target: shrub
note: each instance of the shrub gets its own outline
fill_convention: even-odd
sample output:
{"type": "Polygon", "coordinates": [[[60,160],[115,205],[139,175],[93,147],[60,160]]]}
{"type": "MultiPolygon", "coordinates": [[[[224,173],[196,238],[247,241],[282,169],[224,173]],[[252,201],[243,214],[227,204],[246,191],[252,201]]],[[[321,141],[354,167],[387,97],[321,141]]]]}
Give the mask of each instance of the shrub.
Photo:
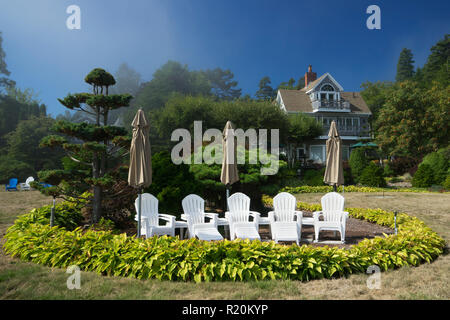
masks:
{"type": "MultiPolygon", "coordinates": [[[[81,213],[81,210],[85,203],[81,202],[78,203],[74,202],[64,201],[55,205],[55,220],[54,225],[69,230],[73,230],[81,225],[84,219],[81,213]]],[[[17,219],[22,223],[26,224],[37,223],[35,222],[45,225],[49,225],[50,221],[51,211],[52,205],[48,205],[40,208],[31,210],[30,214],[21,216],[21,219],[17,219]]]]}
{"type": "MultiPolygon", "coordinates": [[[[172,161],[169,152],[164,151],[152,155],[152,170],[153,174],[152,179],[152,184],[148,187],[144,189],[144,191],[152,194],[159,199],[159,208],[160,212],[174,214],[182,211],[181,204],[182,199],[189,194],[198,192],[198,185],[195,181],[195,177],[189,170],[189,166],[185,164],[175,165],[172,161]]],[[[135,197],[133,200],[133,207],[134,203],[135,197]]],[[[131,211],[134,212],[134,207],[131,211]]]]}
{"type": "Polygon", "coordinates": [[[323,180],[324,178],[325,168],[323,168],[319,170],[309,169],[305,171],[303,179],[302,179],[305,184],[305,185],[312,186],[321,186],[325,185],[324,181],[323,180]]]}
{"type": "Polygon", "coordinates": [[[384,165],[383,172],[384,176],[389,177],[393,176],[394,175],[395,175],[394,171],[389,163],[385,163],[384,165]]]}
{"type": "Polygon", "coordinates": [[[363,171],[360,177],[359,182],[362,184],[366,186],[373,187],[382,187],[386,186],[386,183],[384,177],[383,171],[380,166],[379,166],[372,162],[370,162],[370,163],[363,171]]]}
{"type": "Polygon", "coordinates": [[[364,169],[369,163],[369,161],[366,156],[364,148],[357,148],[352,151],[350,156],[349,163],[351,170],[351,174],[353,179],[356,183],[359,182],[359,179],[364,169]]]}
{"type": "MultiPolygon", "coordinates": [[[[395,188],[391,187],[387,188],[373,187],[367,187],[351,185],[346,186],[344,190],[342,186],[338,186],[337,189],[338,192],[384,192],[430,192],[430,191],[424,188],[395,188]]],[[[295,194],[302,193],[323,193],[332,192],[333,190],[332,186],[300,186],[298,187],[285,187],[279,190],[279,192],[287,192],[295,194]]]]}
{"type": "MultiPolygon", "coordinates": [[[[83,271],[94,271],[106,275],[132,277],[141,279],[154,278],[162,280],[193,281],[242,281],[272,279],[289,279],[305,281],[314,279],[339,277],[358,272],[365,272],[370,265],[378,265],[383,271],[409,265],[416,266],[423,262],[430,262],[443,252],[445,241],[418,219],[401,212],[397,218],[399,234],[371,239],[367,239],[349,249],[340,249],[336,247],[286,246],[270,242],[242,240],[209,242],[195,239],[185,240],[167,236],[144,239],[128,237],[124,234],[116,235],[109,231],[83,231],[78,228],[72,231],[57,227],[51,228],[32,218],[35,214],[31,213],[19,217],[7,231],[4,247],[6,253],[34,263],[63,268],[77,264],[83,271]]],[[[346,208],[352,217],[376,223],[393,228],[394,213],[376,209],[346,208]]],[[[298,209],[313,211],[320,210],[320,205],[299,203],[298,209]]],[[[264,196],[263,201],[270,204],[272,199],[264,196]]]]}
{"type": "Polygon", "coordinates": [[[416,172],[413,177],[412,182],[412,186],[415,187],[429,187],[433,184],[434,178],[434,173],[432,168],[427,164],[421,164],[416,172]]]}
{"type": "Polygon", "coordinates": [[[433,152],[425,156],[422,161],[420,165],[426,164],[430,166],[433,172],[433,183],[437,184],[441,184],[445,181],[447,174],[448,169],[449,171],[450,165],[450,147],[444,148],[437,151],[438,152],[433,152]]]}
{"type": "Polygon", "coordinates": [[[443,184],[443,188],[447,190],[450,190],[450,175],[447,175],[446,179],[443,184]]]}
{"type": "Polygon", "coordinates": [[[420,163],[420,159],[409,157],[396,157],[396,158],[392,160],[390,164],[395,175],[402,175],[406,173],[413,175],[417,169],[417,165],[420,163]]]}

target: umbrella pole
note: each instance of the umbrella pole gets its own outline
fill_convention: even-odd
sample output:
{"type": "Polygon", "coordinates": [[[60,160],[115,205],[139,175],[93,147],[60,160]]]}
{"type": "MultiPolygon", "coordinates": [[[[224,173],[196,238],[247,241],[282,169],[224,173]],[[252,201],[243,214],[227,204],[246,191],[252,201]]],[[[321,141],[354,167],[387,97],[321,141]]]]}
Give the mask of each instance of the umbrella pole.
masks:
{"type": "Polygon", "coordinates": [[[228,204],[229,192],[229,187],[227,184],[226,191],[226,208],[228,212],[229,210],[228,204]]]}
{"type": "Polygon", "coordinates": [[[137,233],[137,237],[140,238],[141,236],[141,202],[142,190],[143,189],[139,188],[138,199],[138,216],[137,233]]]}
{"type": "Polygon", "coordinates": [[[54,212],[55,208],[55,197],[53,197],[53,205],[51,209],[50,223],[50,227],[53,227],[54,225],[55,216],[54,212]]]}
{"type": "Polygon", "coordinates": [[[333,191],[336,192],[337,192],[337,188],[336,184],[333,184],[333,191]]]}

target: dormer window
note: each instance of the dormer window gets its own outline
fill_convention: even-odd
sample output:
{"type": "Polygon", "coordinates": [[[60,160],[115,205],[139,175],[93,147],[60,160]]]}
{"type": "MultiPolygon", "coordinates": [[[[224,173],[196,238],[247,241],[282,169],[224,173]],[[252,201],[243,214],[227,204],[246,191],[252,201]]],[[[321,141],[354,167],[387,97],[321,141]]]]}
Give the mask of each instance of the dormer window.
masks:
{"type": "Polygon", "coordinates": [[[333,87],[334,86],[328,85],[330,84],[326,84],[323,86],[322,87],[320,91],[335,91],[333,87]]]}

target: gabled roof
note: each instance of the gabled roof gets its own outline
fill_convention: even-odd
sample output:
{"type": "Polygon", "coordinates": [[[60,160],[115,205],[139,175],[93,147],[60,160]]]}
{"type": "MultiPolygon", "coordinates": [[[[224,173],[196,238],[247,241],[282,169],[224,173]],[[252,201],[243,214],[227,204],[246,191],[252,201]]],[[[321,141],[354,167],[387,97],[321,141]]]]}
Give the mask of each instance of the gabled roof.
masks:
{"type": "MultiPolygon", "coordinates": [[[[302,90],[295,90],[279,89],[282,101],[285,107],[287,112],[303,112],[312,113],[313,111],[311,101],[308,94],[302,90]]],[[[359,92],[341,92],[340,94],[342,99],[350,103],[350,107],[351,113],[364,114],[371,114],[371,111],[362,97],[359,92]]]]}
{"type": "Polygon", "coordinates": [[[302,88],[301,91],[308,93],[309,92],[312,90],[314,90],[324,79],[328,77],[338,88],[340,92],[344,90],[342,86],[328,73],[326,73],[322,75],[322,76],[315,80],[309,83],[307,87],[302,88]]]}

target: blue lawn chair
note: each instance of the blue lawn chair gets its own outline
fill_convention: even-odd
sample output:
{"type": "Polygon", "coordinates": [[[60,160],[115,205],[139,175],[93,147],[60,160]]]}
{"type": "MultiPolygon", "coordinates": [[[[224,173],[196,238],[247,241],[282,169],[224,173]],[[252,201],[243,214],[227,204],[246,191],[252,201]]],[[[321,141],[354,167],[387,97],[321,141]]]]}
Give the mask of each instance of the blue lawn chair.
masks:
{"type": "Polygon", "coordinates": [[[42,182],[39,183],[45,188],[50,187],[54,186],[53,185],[42,182]]]}
{"type": "Polygon", "coordinates": [[[9,180],[9,185],[8,183],[5,187],[6,191],[13,190],[14,190],[18,191],[17,186],[18,180],[17,178],[13,178],[9,180]]]}

